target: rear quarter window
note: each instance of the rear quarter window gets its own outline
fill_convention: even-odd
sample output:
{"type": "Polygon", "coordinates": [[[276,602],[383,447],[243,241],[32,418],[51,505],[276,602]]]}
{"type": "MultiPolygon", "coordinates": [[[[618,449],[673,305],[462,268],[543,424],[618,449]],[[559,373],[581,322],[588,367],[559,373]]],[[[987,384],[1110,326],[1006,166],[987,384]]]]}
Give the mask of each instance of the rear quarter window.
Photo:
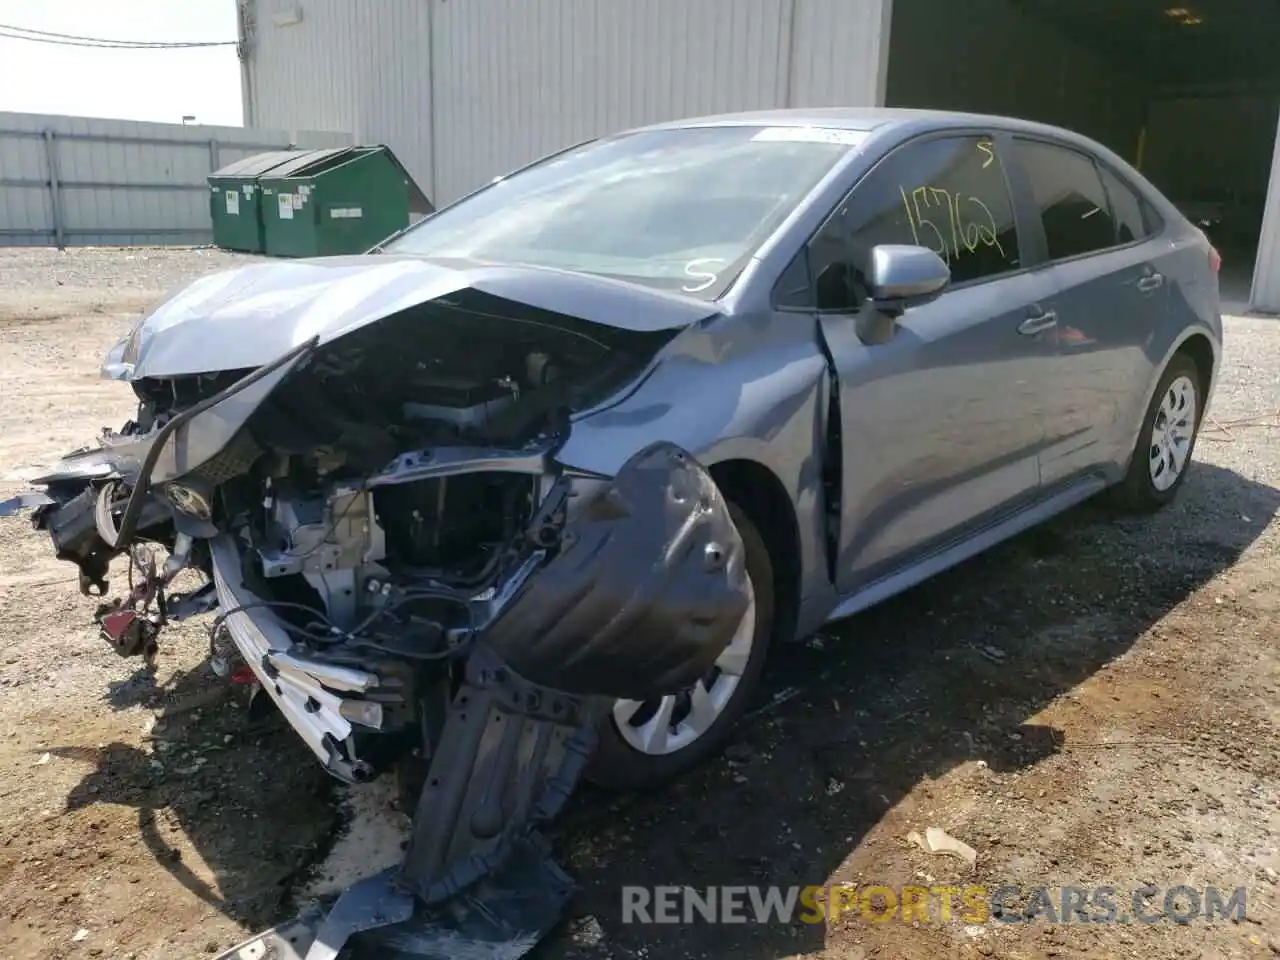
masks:
{"type": "Polygon", "coordinates": [[[1116,243],[1125,244],[1145,239],[1154,233],[1153,221],[1144,211],[1144,207],[1150,207],[1130,185],[1104,166],[1099,167],[1107,197],[1110,203],[1112,218],[1117,232],[1116,243]]]}
{"type": "MultiPolygon", "coordinates": [[[[1092,159],[1083,153],[1053,144],[1016,138],[1015,148],[1031,185],[1033,198],[1044,230],[1049,260],[1059,260],[1105,250],[1117,245],[1118,230],[1100,172],[1092,159]]],[[[1143,218],[1138,215],[1139,229],[1143,218]]]]}

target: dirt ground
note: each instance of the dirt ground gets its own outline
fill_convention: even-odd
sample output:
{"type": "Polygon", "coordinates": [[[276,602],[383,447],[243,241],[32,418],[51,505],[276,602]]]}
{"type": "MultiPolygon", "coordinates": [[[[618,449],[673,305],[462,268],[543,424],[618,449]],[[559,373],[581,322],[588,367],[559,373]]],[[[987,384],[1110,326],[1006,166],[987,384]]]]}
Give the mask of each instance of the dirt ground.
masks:
{"type": "MultiPolygon", "coordinates": [[[[1152,518],[1117,518],[1090,504],[773,659],[766,695],[728,754],[658,794],[615,798],[583,788],[552,833],[562,861],[581,885],[570,920],[537,953],[542,958],[932,959],[937,958],[1248,958],[1280,955],[1280,654],[1277,650],[1280,558],[1280,320],[1229,318],[1226,363],[1188,482],[1177,504],[1152,518]],[[642,925],[622,923],[621,885],[835,884],[1116,887],[1122,914],[1133,888],[1173,886],[1246,888],[1243,920],[1095,924],[1016,923],[1026,904],[1007,900],[1005,916],[985,923],[872,923],[851,913],[835,924],[642,925]],[[976,866],[920,850],[905,838],[936,825],[976,849],[976,866]]],[[[17,517],[0,521],[0,957],[206,957],[289,913],[303,897],[397,855],[400,823],[378,784],[356,795],[334,788],[293,734],[273,719],[251,723],[239,694],[226,692],[204,663],[207,643],[201,621],[169,630],[154,676],[112,653],[92,629],[93,602],[78,596],[71,567],[52,560],[46,537],[17,517]]],[[[96,379],[102,353],[151,299],[184,280],[237,261],[215,251],[0,251],[0,498],[19,491],[33,468],[130,414],[128,390],[96,379]]]]}

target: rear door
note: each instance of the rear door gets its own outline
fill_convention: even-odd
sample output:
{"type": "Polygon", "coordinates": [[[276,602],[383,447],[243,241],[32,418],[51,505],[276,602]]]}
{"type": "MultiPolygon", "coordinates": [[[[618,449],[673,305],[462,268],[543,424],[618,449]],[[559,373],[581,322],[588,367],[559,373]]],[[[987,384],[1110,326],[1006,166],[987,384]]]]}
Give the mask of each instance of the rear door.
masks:
{"type": "Polygon", "coordinates": [[[853,189],[807,246],[807,282],[838,382],[841,438],[838,586],[844,594],[858,590],[963,537],[1037,493],[1038,457],[1043,431],[1039,389],[1040,367],[1056,358],[1051,332],[1018,333],[1047,289],[1046,281],[1023,268],[1024,254],[996,138],[983,134],[947,134],[911,140],[885,156],[853,189]],[[865,271],[872,247],[890,242],[929,246],[950,265],[951,285],[936,301],[907,310],[898,321],[896,334],[884,344],[864,345],[856,335],[854,317],[869,293],[865,271]]]}
{"type": "Polygon", "coordinates": [[[1170,244],[1158,238],[1154,216],[1122,177],[1093,156],[1058,142],[1020,137],[1013,140],[1014,155],[1025,179],[1042,267],[1053,288],[1047,305],[1057,321],[1054,331],[1058,356],[1043,381],[1046,422],[1045,448],[1041,460],[1041,481],[1047,488],[1102,469],[1127,455],[1132,436],[1132,397],[1146,382],[1150,371],[1146,350],[1168,311],[1169,280],[1160,270],[1160,260],[1170,244]]]}

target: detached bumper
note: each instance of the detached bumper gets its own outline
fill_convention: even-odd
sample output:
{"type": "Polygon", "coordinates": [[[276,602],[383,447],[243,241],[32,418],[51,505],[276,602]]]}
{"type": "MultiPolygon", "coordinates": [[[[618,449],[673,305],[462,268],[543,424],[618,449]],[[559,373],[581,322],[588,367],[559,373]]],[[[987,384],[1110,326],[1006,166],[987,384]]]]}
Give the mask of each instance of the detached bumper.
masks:
{"type": "Polygon", "coordinates": [[[320,663],[292,652],[295,643],[268,607],[250,607],[264,601],[241,584],[241,558],[233,540],[222,536],[210,542],[215,586],[221,610],[232,611],[224,621],[235,645],[261,685],[306,744],[334,775],[349,782],[361,779],[360,768],[349,759],[354,756],[347,743],[353,728],[342,712],[343,700],[357,700],[344,694],[361,694],[378,686],[379,678],[373,673],[320,663]]]}

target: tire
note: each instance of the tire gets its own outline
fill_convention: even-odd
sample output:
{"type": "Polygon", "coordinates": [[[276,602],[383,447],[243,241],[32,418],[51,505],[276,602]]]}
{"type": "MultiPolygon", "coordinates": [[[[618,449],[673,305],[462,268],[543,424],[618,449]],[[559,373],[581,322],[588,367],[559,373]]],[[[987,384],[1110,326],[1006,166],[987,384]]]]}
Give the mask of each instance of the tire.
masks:
{"type": "Polygon", "coordinates": [[[1114,488],[1113,502],[1122,509],[1135,512],[1151,512],[1164,506],[1175,498],[1190,468],[1199,426],[1203,417],[1204,389],[1201,373],[1193,360],[1180,352],[1172,358],[1162,375],[1145,414],[1127,474],[1122,482],[1114,488]],[[1158,421],[1167,424],[1173,412],[1174,433],[1182,440],[1161,445],[1157,432],[1158,421]],[[1171,448],[1183,451],[1179,466],[1175,467],[1179,460],[1171,448]],[[1163,459],[1163,473],[1154,466],[1157,459],[1163,459]],[[1182,427],[1178,428],[1177,412],[1183,413],[1182,427]],[[1194,405],[1193,411],[1186,408],[1188,402],[1194,405]],[[1157,450],[1164,456],[1156,457],[1157,450]]]}
{"type": "Polygon", "coordinates": [[[759,687],[775,622],[775,600],[772,562],[763,539],[755,527],[741,510],[730,503],[730,513],[744,543],[746,571],[752,585],[755,613],[750,652],[737,683],[729,693],[714,721],[689,744],[665,753],[645,752],[622,732],[617,710],[625,708],[623,702],[606,716],[601,724],[598,746],[585,772],[586,778],[602,788],[619,791],[650,789],[684,773],[716,754],[726,746],[738,721],[759,687]]]}

